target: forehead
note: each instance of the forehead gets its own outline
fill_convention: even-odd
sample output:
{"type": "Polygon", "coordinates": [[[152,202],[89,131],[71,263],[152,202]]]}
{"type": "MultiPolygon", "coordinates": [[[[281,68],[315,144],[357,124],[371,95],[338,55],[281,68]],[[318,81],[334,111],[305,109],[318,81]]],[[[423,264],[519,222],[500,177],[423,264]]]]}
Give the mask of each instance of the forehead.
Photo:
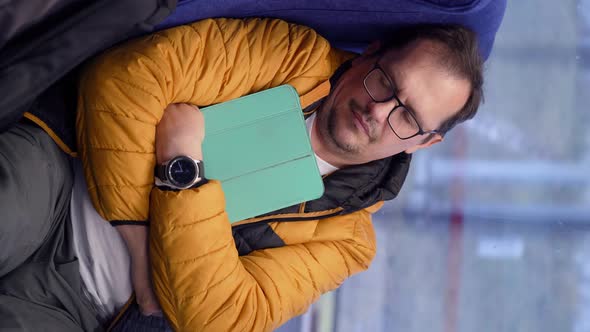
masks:
{"type": "Polygon", "coordinates": [[[423,39],[411,42],[401,49],[391,49],[382,54],[379,60],[380,64],[385,68],[396,71],[421,70],[439,71],[449,75],[449,70],[445,67],[443,59],[445,50],[444,46],[438,42],[423,39]]]}
{"type": "Polygon", "coordinates": [[[421,124],[425,130],[431,130],[439,128],[442,123],[455,114],[463,107],[470,93],[470,84],[466,79],[458,78],[457,75],[451,73],[442,60],[442,53],[445,47],[436,42],[425,40],[419,40],[411,43],[402,49],[390,50],[383,54],[379,61],[380,65],[394,81],[398,90],[398,96],[402,102],[416,113],[417,117],[422,120],[421,124]]]}

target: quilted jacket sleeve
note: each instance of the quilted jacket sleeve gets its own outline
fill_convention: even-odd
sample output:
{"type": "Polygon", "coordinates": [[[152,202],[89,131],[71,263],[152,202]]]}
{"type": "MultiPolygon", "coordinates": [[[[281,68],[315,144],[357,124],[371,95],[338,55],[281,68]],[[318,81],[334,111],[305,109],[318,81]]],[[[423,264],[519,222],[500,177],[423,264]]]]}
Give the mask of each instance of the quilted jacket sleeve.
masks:
{"type": "Polygon", "coordinates": [[[230,224],[224,211],[224,201],[220,183],[213,181],[199,188],[177,192],[169,192],[153,189],[151,200],[150,255],[152,259],[152,273],[155,289],[163,309],[175,330],[180,331],[271,331],[290,318],[303,313],[321,294],[337,287],[348,277],[367,268],[375,253],[375,237],[371,223],[370,213],[364,210],[349,215],[324,219],[328,226],[349,227],[346,237],[338,240],[326,238],[294,245],[256,251],[245,256],[239,257],[233,241],[230,224]]]}
{"type": "Polygon", "coordinates": [[[132,41],[108,51],[90,64],[81,78],[78,105],[77,132],[78,149],[83,163],[90,196],[96,209],[108,221],[144,221],[148,220],[149,194],[153,185],[153,171],[155,163],[155,128],[168,104],[181,102],[204,106],[224,101],[282,84],[292,84],[302,95],[329,78],[340,61],[341,54],[331,50],[328,43],[309,28],[289,24],[283,21],[267,19],[234,20],[230,19],[211,19],[163,31],[132,41]]]}

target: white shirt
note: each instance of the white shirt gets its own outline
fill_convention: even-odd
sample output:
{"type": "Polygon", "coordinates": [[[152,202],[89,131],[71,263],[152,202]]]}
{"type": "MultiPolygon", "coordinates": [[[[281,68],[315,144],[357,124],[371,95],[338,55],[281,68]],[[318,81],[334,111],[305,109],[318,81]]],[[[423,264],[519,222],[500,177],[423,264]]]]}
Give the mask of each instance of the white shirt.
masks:
{"type": "MultiPolygon", "coordinates": [[[[112,318],[124,305],[131,295],[133,290],[130,275],[130,259],[126,245],[117,230],[101,217],[94,208],[89,197],[81,163],[79,160],[75,160],[74,165],[75,181],[71,201],[71,217],[73,226],[74,248],[79,260],[81,278],[85,287],[84,292],[88,295],[98,311],[99,317],[105,321],[112,318]]],[[[318,166],[322,176],[338,169],[316,155],[318,166]]],[[[310,137],[315,119],[315,113],[306,120],[307,131],[310,137]]]]}
{"type": "MultiPolygon", "coordinates": [[[[338,170],[338,168],[330,164],[322,159],[316,154],[315,155],[316,159],[320,173],[323,176],[338,170]]],[[[308,134],[311,139],[312,136],[312,129],[315,122],[316,114],[317,113],[314,113],[306,119],[306,125],[308,134]]]]}
{"type": "Polygon", "coordinates": [[[91,203],[83,173],[81,162],[76,159],[74,163],[74,170],[75,178],[70,207],[73,230],[75,252],[79,260],[81,277],[87,294],[97,310],[101,320],[109,320],[122,308],[133,292],[130,275],[130,259],[126,245],[117,230],[101,217],[96,211],[91,203]]]}

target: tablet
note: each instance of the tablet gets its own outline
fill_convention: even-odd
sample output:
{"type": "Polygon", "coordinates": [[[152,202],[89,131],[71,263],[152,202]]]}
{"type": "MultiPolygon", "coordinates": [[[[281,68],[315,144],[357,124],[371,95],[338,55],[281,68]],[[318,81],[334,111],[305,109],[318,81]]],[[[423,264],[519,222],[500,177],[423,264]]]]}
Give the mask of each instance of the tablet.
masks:
{"type": "Polygon", "coordinates": [[[205,138],[203,142],[203,157],[206,178],[220,180],[226,198],[226,211],[232,223],[306,201],[319,198],[324,192],[323,181],[318,169],[314,153],[311,146],[297,92],[291,85],[281,86],[201,109],[205,120],[205,138]]]}

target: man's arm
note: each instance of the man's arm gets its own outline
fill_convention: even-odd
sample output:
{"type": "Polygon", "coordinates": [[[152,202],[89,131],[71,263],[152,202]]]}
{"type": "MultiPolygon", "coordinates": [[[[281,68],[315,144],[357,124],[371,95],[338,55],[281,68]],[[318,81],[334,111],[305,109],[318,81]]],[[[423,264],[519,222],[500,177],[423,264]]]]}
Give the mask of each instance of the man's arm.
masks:
{"type": "Polygon", "coordinates": [[[222,209],[212,209],[210,204],[219,205],[216,201],[223,198],[220,184],[212,180],[201,187],[185,193],[162,192],[155,188],[151,198],[155,207],[152,211],[152,230],[150,234],[150,254],[153,259],[152,272],[155,290],[165,315],[175,330],[182,331],[272,331],[293,317],[303,314],[320,295],[338,287],[350,276],[367,269],[375,254],[374,242],[369,214],[363,211],[326,222],[352,227],[349,239],[317,241],[255,251],[239,258],[231,233],[231,227],[222,209]],[[177,211],[173,219],[169,215],[170,211],[177,211]],[[192,204],[191,211],[186,210],[188,202],[192,204]]]}
{"type": "Polygon", "coordinates": [[[349,237],[333,241],[326,235],[309,242],[255,251],[245,256],[240,257],[235,247],[230,224],[223,208],[223,193],[220,184],[214,180],[198,188],[176,192],[153,190],[151,200],[150,253],[154,286],[164,313],[175,330],[182,331],[272,331],[288,320],[305,312],[320,295],[336,288],[350,276],[367,269],[375,254],[375,241],[370,214],[365,211],[319,221],[324,227],[346,227],[349,231],[349,237]]]}
{"type": "Polygon", "coordinates": [[[149,228],[141,225],[120,225],[115,227],[123,239],[129,252],[131,260],[131,279],[137,302],[141,311],[145,315],[161,315],[161,309],[153,290],[150,274],[150,265],[148,245],[148,234],[149,228]]]}
{"type": "MultiPolygon", "coordinates": [[[[201,112],[195,107],[184,104],[172,104],[167,107],[163,117],[156,129],[156,160],[160,164],[179,155],[186,155],[201,160],[202,158],[201,143],[204,138],[204,121],[201,112]]],[[[148,251],[148,227],[141,225],[117,225],[116,228],[123,238],[131,257],[131,274],[133,287],[136,295],[136,300],[141,310],[144,315],[161,315],[161,310],[153,290],[150,272],[150,263],[148,251]]]]}

